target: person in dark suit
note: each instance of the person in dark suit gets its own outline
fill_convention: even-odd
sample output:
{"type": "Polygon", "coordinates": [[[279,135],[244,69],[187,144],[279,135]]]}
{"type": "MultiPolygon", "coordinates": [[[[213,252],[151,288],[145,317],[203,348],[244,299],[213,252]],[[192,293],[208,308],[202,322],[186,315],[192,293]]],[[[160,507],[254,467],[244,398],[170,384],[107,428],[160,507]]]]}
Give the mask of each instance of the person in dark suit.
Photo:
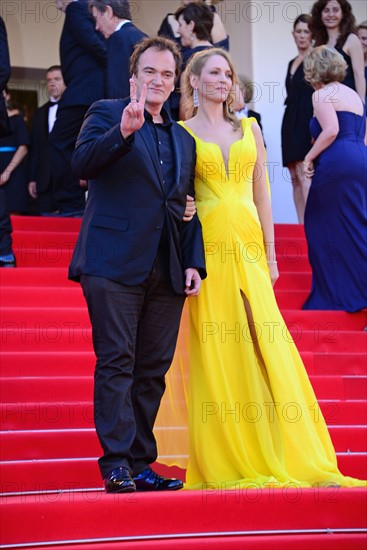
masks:
{"type": "Polygon", "coordinates": [[[145,39],[135,47],[131,60],[131,100],[106,100],[95,103],[88,111],[79,136],[73,158],[73,169],[78,178],[89,179],[89,194],[80,232],[69,270],[69,279],[80,281],[86,299],[92,326],[94,348],[97,359],[95,374],[94,407],[96,428],[104,453],[98,462],[107,492],[121,492],[181,489],[183,485],[180,480],[164,478],[155,473],[150,465],[158,458],[153,426],[165,387],[164,377],[172,361],[185,297],[198,295],[202,278],[206,276],[201,224],[196,214],[189,222],[182,221],[186,204],[186,194],[194,194],[195,143],[189,134],[169,117],[163,106],[173,89],[181,61],[179,52],[174,42],[168,39],[157,37],[145,39]]]}
{"type": "Polygon", "coordinates": [[[71,158],[79,131],[85,114],[91,104],[104,97],[104,82],[106,59],[106,51],[105,40],[94,28],[94,22],[88,8],[88,0],[55,0],[57,8],[65,12],[65,19],[60,41],[60,56],[63,78],[67,88],[60,102],[56,121],[50,136],[50,140],[52,160],[52,172],[57,208],[61,215],[81,215],[85,205],[85,190],[81,187],[79,181],[71,174],[71,158]]]}
{"type": "Polygon", "coordinates": [[[130,90],[129,81],[130,76],[129,61],[135,45],[141,40],[147,36],[131,22],[131,14],[128,0],[90,0],[89,5],[96,23],[96,30],[102,33],[106,39],[107,55],[106,99],[115,99],[128,98],[130,90]]]}
{"type": "MultiPolygon", "coordinates": [[[[11,239],[12,228],[9,209],[8,210],[4,184],[0,180],[0,267],[15,267],[16,263],[15,257],[12,248],[12,237],[11,239]]],[[[4,103],[2,112],[5,118],[6,112],[5,99],[3,95],[6,86],[11,74],[11,70],[7,34],[5,24],[1,16],[0,19],[0,89],[1,99],[4,103]]],[[[8,132],[7,126],[5,123],[0,137],[6,136],[8,132]]]]}
{"type": "Polygon", "coordinates": [[[52,182],[49,143],[49,135],[53,128],[57,115],[58,105],[65,88],[60,65],[53,65],[46,72],[46,85],[50,100],[35,111],[32,123],[31,144],[29,158],[29,179],[28,188],[30,196],[36,201],[36,208],[39,213],[46,213],[56,210],[56,206],[52,182]]]}

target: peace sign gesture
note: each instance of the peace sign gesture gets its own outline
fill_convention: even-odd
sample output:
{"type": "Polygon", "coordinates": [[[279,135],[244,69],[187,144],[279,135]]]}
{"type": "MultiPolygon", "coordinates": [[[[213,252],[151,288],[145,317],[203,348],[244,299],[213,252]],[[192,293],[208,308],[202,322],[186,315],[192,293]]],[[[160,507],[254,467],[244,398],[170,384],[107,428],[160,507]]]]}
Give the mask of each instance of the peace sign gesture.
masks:
{"type": "Polygon", "coordinates": [[[123,111],[120,126],[120,130],[123,137],[126,138],[142,127],[144,123],[144,109],[147,93],[147,85],[143,84],[141,91],[139,101],[137,98],[137,88],[134,79],[131,77],[129,81],[130,85],[130,102],[123,111]]]}

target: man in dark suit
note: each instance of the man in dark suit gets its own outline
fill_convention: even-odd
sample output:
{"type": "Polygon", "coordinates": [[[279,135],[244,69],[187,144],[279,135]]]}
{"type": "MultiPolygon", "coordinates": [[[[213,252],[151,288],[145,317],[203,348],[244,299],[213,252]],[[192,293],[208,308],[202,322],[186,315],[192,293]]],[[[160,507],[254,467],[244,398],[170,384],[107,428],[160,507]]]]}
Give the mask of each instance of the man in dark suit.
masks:
{"type": "MultiPolygon", "coordinates": [[[[11,239],[12,228],[9,210],[7,204],[5,188],[0,180],[0,267],[15,267],[16,263],[12,248],[12,237],[11,239]]],[[[0,91],[2,104],[2,115],[5,119],[6,113],[6,107],[3,92],[10,77],[11,71],[7,34],[5,24],[1,16],[0,19],[0,91]]],[[[2,124],[0,133],[0,137],[8,136],[8,128],[6,123],[2,120],[2,124]]]]}
{"type": "Polygon", "coordinates": [[[106,100],[95,103],[88,111],[79,136],[73,158],[73,167],[77,177],[89,179],[89,195],[80,233],[69,270],[69,279],[80,280],[87,303],[93,330],[93,341],[96,357],[94,404],[96,429],[104,452],[99,464],[107,492],[174,490],[182,488],[182,481],[158,476],[149,466],[158,458],[153,426],[165,387],[164,378],[173,358],[185,295],[198,295],[201,281],[206,275],[201,226],[196,214],[189,222],[183,222],[187,194],[192,195],[196,154],[194,139],[179,125],[171,120],[162,106],[173,90],[180,65],[180,55],[173,41],[158,37],[145,39],[137,45],[131,58],[131,100],[106,100]]]}
{"type": "Polygon", "coordinates": [[[88,0],[55,0],[57,8],[65,12],[65,19],[60,41],[60,56],[63,78],[67,88],[60,102],[56,121],[50,136],[53,178],[56,204],[60,214],[67,215],[77,215],[83,212],[85,204],[85,192],[80,183],[71,173],[71,157],[84,116],[90,105],[94,102],[104,97],[104,82],[106,58],[105,40],[94,28],[94,22],[88,8],[88,0]]]}
{"type": "Polygon", "coordinates": [[[130,8],[128,0],[89,0],[89,5],[96,23],[96,30],[101,32],[106,39],[107,55],[106,99],[115,99],[128,98],[130,90],[129,84],[130,72],[129,61],[135,45],[146,36],[146,35],[131,22],[131,17],[130,8]]]}
{"type": "Polygon", "coordinates": [[[61,70],[61,66],[55,65],[49,68],[46,72],[46,81],[47,91],[49,95],[49,101],[36,110],[32,122],[31,144],[29,156],[29,181],[28,188],[30,196],[36,200],[37,210],[40,213],[47,213],[56,210],[56,206],[52,182],[49,143],[49,135],[53,128],[57,115],[58,105],[65,88],[61,70]]]}

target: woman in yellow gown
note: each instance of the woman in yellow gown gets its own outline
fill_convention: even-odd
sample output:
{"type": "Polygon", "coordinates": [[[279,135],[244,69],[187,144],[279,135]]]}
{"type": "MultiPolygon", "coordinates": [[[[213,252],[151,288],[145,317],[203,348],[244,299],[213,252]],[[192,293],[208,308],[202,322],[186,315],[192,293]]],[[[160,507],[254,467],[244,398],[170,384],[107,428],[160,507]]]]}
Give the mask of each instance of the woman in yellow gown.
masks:
{"type": "Polygon", "coordinates": [[[228,109],[232,100],[230,92],[237,80],[232,63],[227,53],[219,49],[209,49],[195,55],[187,68],[186,81],[188,95],[199,101],[195,116],[182,124],[196,141],[197,157],[195,187],[197,211],[203,227],[208,277],[202,284],[200,295],[189,303],[190,331],[189,432],[189,460],[186,477],[186,487],[194,489],[281,486],[292,484],[303,487],[329,483],[345,486],[366,484],[339,473],[334,449],[314,393],[298,351],[291,339],[277,305],[272,286],[278,277],[275,254],[273,224],[266,175],[264,146],[260,130],[254,118],[237,120],[228,109]]]}

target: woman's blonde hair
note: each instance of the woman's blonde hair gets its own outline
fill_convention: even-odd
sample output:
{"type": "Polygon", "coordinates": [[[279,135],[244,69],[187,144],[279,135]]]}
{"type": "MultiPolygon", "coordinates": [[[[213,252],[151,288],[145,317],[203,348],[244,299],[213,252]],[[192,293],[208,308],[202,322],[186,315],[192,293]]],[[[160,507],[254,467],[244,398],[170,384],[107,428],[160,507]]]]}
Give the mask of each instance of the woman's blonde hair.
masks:
{"type": "MultiPolygon", "coordinates": [[[[200,77],[202,70],[208,59],[215,55],[221,56],[228,62],[232,75],[232,87],[239,81],[232,61],[228,53],[224,50],[220,48],[209,48],[207,49],[196,53],[191,57],[187,66],[184,72],[184,80],[183,84],[187,105],[185,105],[185,111],[192,114],[188,118],[196,113],[193,102],[193,88],[190,82],[190,74],[200,77]]],[[[240,122],[234,113],[231,109],[231,105],[233,102],[233,95],[230,92],[226,100],[223,104],[223,112],[225,120],[229,121],[235,128],[240,127],[240,122]]]]}
{"type": "Polygon", "coordinates": [[[319,84],[327,84],[331,82],[342,82],[345,77],[347,69],[347,64],[342,55],[333,48],[325,45],[321,45],[313,49],[306,57],[303,64],[304,70],[305,80],[309,82],[313,87],[319,84]]]}

